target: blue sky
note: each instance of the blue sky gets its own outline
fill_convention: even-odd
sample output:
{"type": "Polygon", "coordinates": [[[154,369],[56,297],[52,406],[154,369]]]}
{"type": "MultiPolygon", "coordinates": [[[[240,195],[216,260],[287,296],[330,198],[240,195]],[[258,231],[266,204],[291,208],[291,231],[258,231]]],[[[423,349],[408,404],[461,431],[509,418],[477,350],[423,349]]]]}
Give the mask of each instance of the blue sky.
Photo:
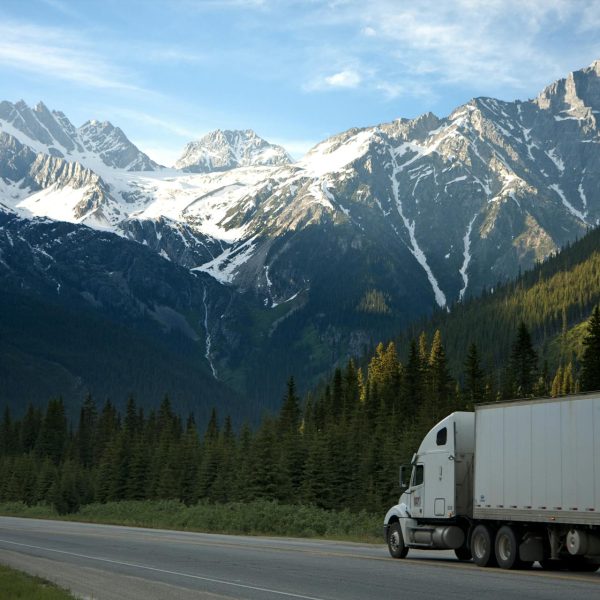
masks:
{"type": "Polygon", "coordinates": [[[339,131],[433,111],[441,117],[476,95],[509,99],[534,97],[544,85],[600,58],[600,0],[112,0],[2,0],[0,7],[0,99],[33,103],[42,100],[51,108],[62,110],[77,126],[89,118],[107,119],[119,126],[143,150],[162,163],[172,164],[186,142],[216,128],[251,128],[270,141],[282,143],[297,157],[313,144],[339,131]]]}

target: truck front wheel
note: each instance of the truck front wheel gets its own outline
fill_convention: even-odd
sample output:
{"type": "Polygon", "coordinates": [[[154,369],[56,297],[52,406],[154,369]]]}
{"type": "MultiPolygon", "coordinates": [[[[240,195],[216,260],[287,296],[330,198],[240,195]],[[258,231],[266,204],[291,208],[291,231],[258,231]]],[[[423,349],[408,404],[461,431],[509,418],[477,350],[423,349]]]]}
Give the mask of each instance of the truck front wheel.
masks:
{"type": "Polygon", "coordinates": [[[474,529],[472,533],[470,546],[473,560],[478,566],[485,567],[491,567],[496,566],[496,562],[494,550],[494,536],[491,528],[483,524],[479,524],[474,529]]]}
{"type": "Polygon", "coordinates": [[[395,522],[390,525],[388,533],[388,547],[390,554],[393,558],[400,559],[405,558],[408,553],[408,549],[405,545],[403,538],[401,527],[399,522],[395,522]]]}

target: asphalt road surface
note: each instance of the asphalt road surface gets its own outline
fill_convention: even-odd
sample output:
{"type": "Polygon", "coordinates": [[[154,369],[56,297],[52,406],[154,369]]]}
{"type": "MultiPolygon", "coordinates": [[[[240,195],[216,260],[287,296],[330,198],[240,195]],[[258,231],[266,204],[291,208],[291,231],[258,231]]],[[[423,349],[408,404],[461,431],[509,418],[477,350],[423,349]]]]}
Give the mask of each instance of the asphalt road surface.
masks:
{"type": "Polygon", "coordinates": [[[191,598],[262,600],[369,600],[442,598],[447,599],[575,599],[600,598],[600,574],[552,573],[536,569],[521,572],[479,568],[469,563],[458,563],[450,552],[411,551],[405,560],[391,560],[385,546],[311,540],[217,535],[41,520],[0,517],[0,562],[52,580],[69,589],[79,598],[106,600],[186,600],[191,598]]]}

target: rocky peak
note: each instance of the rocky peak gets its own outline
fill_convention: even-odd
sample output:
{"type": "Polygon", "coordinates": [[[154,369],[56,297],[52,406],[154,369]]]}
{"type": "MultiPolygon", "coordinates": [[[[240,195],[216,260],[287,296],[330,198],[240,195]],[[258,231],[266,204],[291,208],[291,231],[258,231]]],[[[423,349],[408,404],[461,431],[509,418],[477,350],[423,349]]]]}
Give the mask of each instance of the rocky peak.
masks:
{"type": "Polygon", "coordinates": [[[239,167],[250,166],[282,165],[291,162],[291,158],[283,147],[271,144],[259,136],[252,130],[222,130],[218,129],[207,134],[199,140],[188,143],[184,149],[182,156],[175,164],[175,168],[190,172],[203,173],[215,171],[224,171],[239,167]]]}
{"type": "Polygon", "coordinates": [[[119,127],[115,127],[108,121],[89,120],[78,129],[79,136],[86,149],[99,155],[102,160],[106,165],[131,171],[143,171],[154,170],[161,167],[143,153],[130,141],[119,127]]]}
{"type": "Polygon", "coordinates": [[[6,101],[0,102],[0,119],[10,124],[16,129],[35,142],[39,142],[45,145],[52,145],[54,141],[49,133],[38,120],[36,115],[22,99],[14,104],[6,101]]]}
{"type": "Polygon", "coordinates": [[[565,117],[578,118],[588,118],[591,112],[600,112],[600,60],[597,60],[588,67],[580,70],[569,73],[567,77],[557,80],[542,90],[534,102],[542,109],[550,110],[555,113],[565,113],[565,117]]]}
{"type": "MultiPolygon", "coordinates": [[[[21,143],[25,144],[36,152],[86,163],[91,159],[98,158],[108,166],[134,171],[154,170],[161,167],[128,140],[122,131],[108,122],[89,121],[77,130],[62,112],[50,111],[43,102],[38,102],[32,110],[24,101],[20,100],[14,104],[7,101],[0,102],[0,130],[3,122],[9,125],[7,129],[17,137],[21,143]]],[[[90,160],[93,167],[95,161],[90,160]]]]}

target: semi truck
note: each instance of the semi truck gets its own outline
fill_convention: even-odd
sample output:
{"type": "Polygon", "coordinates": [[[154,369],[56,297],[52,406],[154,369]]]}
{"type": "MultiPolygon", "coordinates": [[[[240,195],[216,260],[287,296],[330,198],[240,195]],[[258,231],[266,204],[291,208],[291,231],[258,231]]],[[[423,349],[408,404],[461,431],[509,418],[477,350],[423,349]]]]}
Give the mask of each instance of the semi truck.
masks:
{"type": "Polygon", "coordinates": [[[401,498],[387,513],[384,520],[384,535],[391,557],[399,559],[406,557],[410,549],[438,549],[453,550],[460,561],[472,560],[481,567],[499,566],[506,569],[529,568],[537,561],[546,570],[596,571],[600,566],[600,392],[557,398],[532,399],[476,405],[473,412],[454,412],[435,425],[424,438],[410,464],[400,467],[401,498]]]}

